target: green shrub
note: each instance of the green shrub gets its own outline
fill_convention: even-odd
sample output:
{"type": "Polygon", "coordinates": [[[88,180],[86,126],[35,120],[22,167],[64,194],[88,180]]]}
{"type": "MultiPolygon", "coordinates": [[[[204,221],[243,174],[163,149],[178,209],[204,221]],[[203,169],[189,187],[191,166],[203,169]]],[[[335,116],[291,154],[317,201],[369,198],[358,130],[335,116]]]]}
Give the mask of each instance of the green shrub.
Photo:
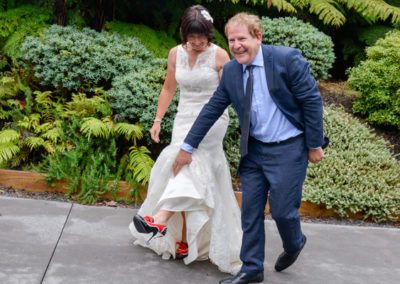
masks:
{"type": "Polygon", "coordinates": [[[280,45],[298,48],[310,64],[311,73],[318,80],[324,80],[329,78],[329,70],[332,66],[335,59],[333,48],[333,43],[330,37],[321,32],[311,25],[293,17],[278,18],[272,19],[266,17],[262,17],[261,22],[264,31],[263,38],[264,43],[275,45],[280,45]]]}
{"type": "Polygon", "coordinates": [[[12,9],[5,12],[0,12],[0,45],[4,53],[9,56],[15,58],[21,54],[20,49],[22,43],[27,36],[32,35],[37,35],[43,28],[48,27],[52,20],[52,13],[46,9],[28,5],[12,9]]]}
{"type": "Polygon", "coordinates": [[[143,45],[158,58],[167,58],[170,49],[178,43],[174,39],[168,36],[165,32],[161,31],[156,31],[147,26],[143,25],[132,24],[116,21],[107,22],[105,27],[109,32],[134,37],[138,38],[143,45]]]}
{"type": "Polygon", "coordinates": [[[150,59],[151,55],[137,39],[104,33],[99,33],[93,30],[85,28],[81,30],[71,27],[63,27],[54,25],[45,30],[43,36],[39,37],[29,37],[23,42],[22,50],[24,54],[24,59],[31,64],[37,78],[41,80],[43,84],[59,88],[64,88],[68,90],[92,90],[96,87],[103,87],[106,89],[110,87],[112,80],[116,77],[141,68],[142,63],[150,59]]]}
{"type": "Polygon", "coordinates": [[[214,38],[213,42],[217,45],[224,49],[228,52],[229,52],[229,49],[226,38],[216,29],[214,28],[213,32],[214,34],[214,38]]]}
{"type": "Polygon", "coordinates": [[[26,169],[38,168],[47,172],[49,181],[64,179],[69,181],[67,194],[74,199],[84,203],[94,203],[100,195],[108,190],[114,192],[118,189],[103,181],[124,179],[131,184],[134,192],[139,184],[145,185],[148,181],[153,162],[146,147],[137,145],[137,141],[143,138],[140,125],[123,122],[121,118],[113,114],[107,94],[102,89],[96,89],[94,94],[87,95],[82,93],[72,95],[72,99],[68,101],[65,96],[61,97],[50,91],[41,91],[28,92],[23,85],[12,77],[2,77],[0,83],[0,165],[11,168],[26,169]],[[24,94],[21,89],[25,90],[24,94]]]}
{"type": "Polygon", "coordinates": [[[349,77],[348,81],[349,85],[361,93],[360,98],[353,104],[353,111],[367,117],[368,121],[372,124],[394,127],[400,130],[400,35],[400,30],[395,30],[386,34],[386,37],[377,41],[375,46],[367,48],[367,60],[363,61],[359,66],[349,69],[349,77]]]}
{"type": "MultiPolygon", "coordinates": [[[[118,190],[117,186],[117,182],[122,178],[131,183],[134,191],[139,183],[145,184],[149,181],[150,171],[154,162],[148,155],[149,151],[144,147],[136,147],[136,140],[142,138],[141,128],[136,125],[132,125],[125,123],[114,123],[107,117],[100,119],[93,117],[78,118],[73,115],[62,123],[63,132],[61,139],[65,140],[71,145],[70,149],[63,151],[57,151],[51,155],[47,155],[40,167],[46,170],[48,183],[52,184],[57,180],[66,179],[68,183],[67,191],[66,195],[83,203],[94,203],[104,193],[108,191],[114,193],[118,190]],[[124,136],[126,140],[131,140],[133,146],[129,148],[129,153],[123,153],[122,157],[119,157],[123,151],[117,144],[117,136],[124,136]],[[104,182],[113,179],[113,183],[104,182]]],[[[81,99],[86,100],[87,99],[82,97],[79,99],[82,103],[81,99]]]]}
{"type": "Polygon", "coordinates": [[[236,175],[236,171],[240,158],[240,128],[239,121],[237,115],[232,106],[227,109],[229,110],[230,122],[223,142],[225,154],[229,165],[232,176],[236,175]]]}
{"type": "Polygon", "coordinates": [[[317,204],[323,204],[334,210],[342,217],[346,217],[348,213],[361,213],[365,218],[369,218],[376,222],[391,221],[400,221],[400,163],[391,154],[387,142],[375,135],[371,129],[361,123],[343,110],[337,108],[325,107],[324,114],[324,120],[325,131],[330,138],[331,142],[329,147],[326,151],[326,156],[323,162],[309,167],[303,194],[303,200],[310,201],[317,204]]]}
{"type": "MultiPolygon", "coordinates": [[[[124,76],[120,76],[114,80],[112,89],[109,91],[109,95],[113,98],[112,107],[121,115],[125,118],[134,123],[139,122],[141,123],[145,131],[150,130],[157,110],[157,105],[158,99],[166,74],[166,59],[151,59],[141,69],[135,72],[128,73],[124,76]]],[[[178,96],[176,94],[166,114],[163,119],[162,126],[162,131],[160,135],[160,140],[162,144],[168,144],[170,141],[174,117],[175,117],[178,100],[178,96]]],[[[148,143],[152,143],[149,135],[145,135],[148,143]]]]}
{"type": "Polygon", "coordinates": [[[384,37],[387,32],[393,29],[392,27],[385,26],[377,24],[376,25],[366,26],[368,27],[360,26],[356,26],[351,30],[347,30],[347,33],[353,34],[353,37],[348,36],[348,37],[343,38],[342,42],[343,46],[342,52],[343,54],[343,59],[349,62],[351,66],[355,66],[359,65],[362,61],[366,59],[366,55],[365,51],[366,47],[374,45],[377,40],[384,37]]]}

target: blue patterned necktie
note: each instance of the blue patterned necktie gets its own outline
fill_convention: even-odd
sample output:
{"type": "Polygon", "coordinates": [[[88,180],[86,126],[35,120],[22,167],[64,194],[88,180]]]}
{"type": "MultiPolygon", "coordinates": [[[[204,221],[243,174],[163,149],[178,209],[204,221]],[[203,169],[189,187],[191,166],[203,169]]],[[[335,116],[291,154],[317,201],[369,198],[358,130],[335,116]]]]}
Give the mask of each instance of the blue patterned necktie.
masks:
{"type": "Polygon", "coordinates": [[[250,112],[252,103],[253,87],[253,83],[254,79],[253,75],[253,71],[254,65],[250,65],[246,67],[246,69],[249,73],[249,75],[246,84],[246,89],[244,101],[244,111],[243,124],[241,136],[240,141],[240,149],[241,157],[244,157],[248,152],[248,142],[250,127],[250,112]]]}

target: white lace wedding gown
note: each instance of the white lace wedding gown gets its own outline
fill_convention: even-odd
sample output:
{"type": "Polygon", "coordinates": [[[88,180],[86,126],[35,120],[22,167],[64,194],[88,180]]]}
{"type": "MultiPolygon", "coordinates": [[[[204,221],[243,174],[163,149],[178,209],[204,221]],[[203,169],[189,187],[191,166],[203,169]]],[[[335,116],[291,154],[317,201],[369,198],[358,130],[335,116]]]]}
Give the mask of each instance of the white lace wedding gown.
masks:
{"type": "MultiPolygon", "coordinates": [[[[234,196],[229,169],[223,150],[223,140],[229,121],[227,110],[210,130],[197,149],[193,152],[191,165],[184,167],[175,178],[172,173],[172,165],[183,141],[203,106],[209,99],[219,82],[215,59],[217,46],[211,45],[207,50],[198,55],[195,65],[190,69],[187,54],[182,46],[178,46],[176,62],[176,79],[180,88],[180,99],[177,113],[174,122],[171,144],[163,150],[155,163],[151,173],[147,196],[138,213],[142,216],[153,215],[161,208],[170,211],[179,212],[186,211],[187,236],[189,251],[188,256],[184,259],[185,265],[197,260],[210,259],[221,271],[236,274],[240,268],[241,263],[239,258],[242,234],[240,222],[240,210],[234,196]]],[[[167,259],[175,256],[175,242],[181,240],[182,230],[182,217],[181,213],[177,213],[172,216],[167,225],[168,230],[166,236],[152,239],[147,246],[146,242],[152,234],[139,234],[132,223],[128,226],[136,239],[135,243],[150,248],[167,259]]]]}

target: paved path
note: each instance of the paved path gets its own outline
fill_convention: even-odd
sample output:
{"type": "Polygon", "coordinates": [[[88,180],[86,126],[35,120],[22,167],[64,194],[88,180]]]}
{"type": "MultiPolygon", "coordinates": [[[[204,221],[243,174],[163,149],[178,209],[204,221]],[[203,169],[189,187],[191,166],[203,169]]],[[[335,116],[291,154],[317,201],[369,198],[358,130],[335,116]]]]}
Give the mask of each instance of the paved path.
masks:
{"type": "MultiPolygon", "coordinates": [[[[4,284],[47,283],[45,284],[71,283],[106,283],[173,284],[177,283],[192,284],[217,283],[222,278],[228,277],[208,261],[199,262],[186,266],[180,261],[166,261],[147,249],[132,245],[133,239],[128,230],[128,225],[136,209],[85,206],[61,202],[27,199],[0,197],[0,283],[4,284]]],[[[345,226],[303,223],[303,230],[308,238],[307,245],[296,263],[284,272],[278,273],[273,270],[273,265],[281,250],[281,246],[274,223],[266,220],[267,240],[265,271],[265,283],[322,284],[400,284],[400,229],[392,228],[345,226]]]]}

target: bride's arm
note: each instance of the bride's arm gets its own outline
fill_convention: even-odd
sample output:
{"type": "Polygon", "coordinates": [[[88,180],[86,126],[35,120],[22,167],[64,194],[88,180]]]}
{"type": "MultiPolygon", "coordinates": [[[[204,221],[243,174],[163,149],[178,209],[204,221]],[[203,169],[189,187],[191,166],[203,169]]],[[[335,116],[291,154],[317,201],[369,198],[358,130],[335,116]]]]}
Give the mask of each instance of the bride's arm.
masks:
{"type": "Polygon", "coordinates": [[[177,83],[175,78],[176,60],[177,47],[175,47],[170,50],[168,57],[167,66],[167,72],[165,80],[161,91],[159,97],[158,101],[158,105],[155,119],[152,127],[150,131],[151,136],[152,140],[158,143],[160,139],[159,140],[159,136],[161,129],[161,122],[171,103],[175,92],[176,91],[177,83]]]}

